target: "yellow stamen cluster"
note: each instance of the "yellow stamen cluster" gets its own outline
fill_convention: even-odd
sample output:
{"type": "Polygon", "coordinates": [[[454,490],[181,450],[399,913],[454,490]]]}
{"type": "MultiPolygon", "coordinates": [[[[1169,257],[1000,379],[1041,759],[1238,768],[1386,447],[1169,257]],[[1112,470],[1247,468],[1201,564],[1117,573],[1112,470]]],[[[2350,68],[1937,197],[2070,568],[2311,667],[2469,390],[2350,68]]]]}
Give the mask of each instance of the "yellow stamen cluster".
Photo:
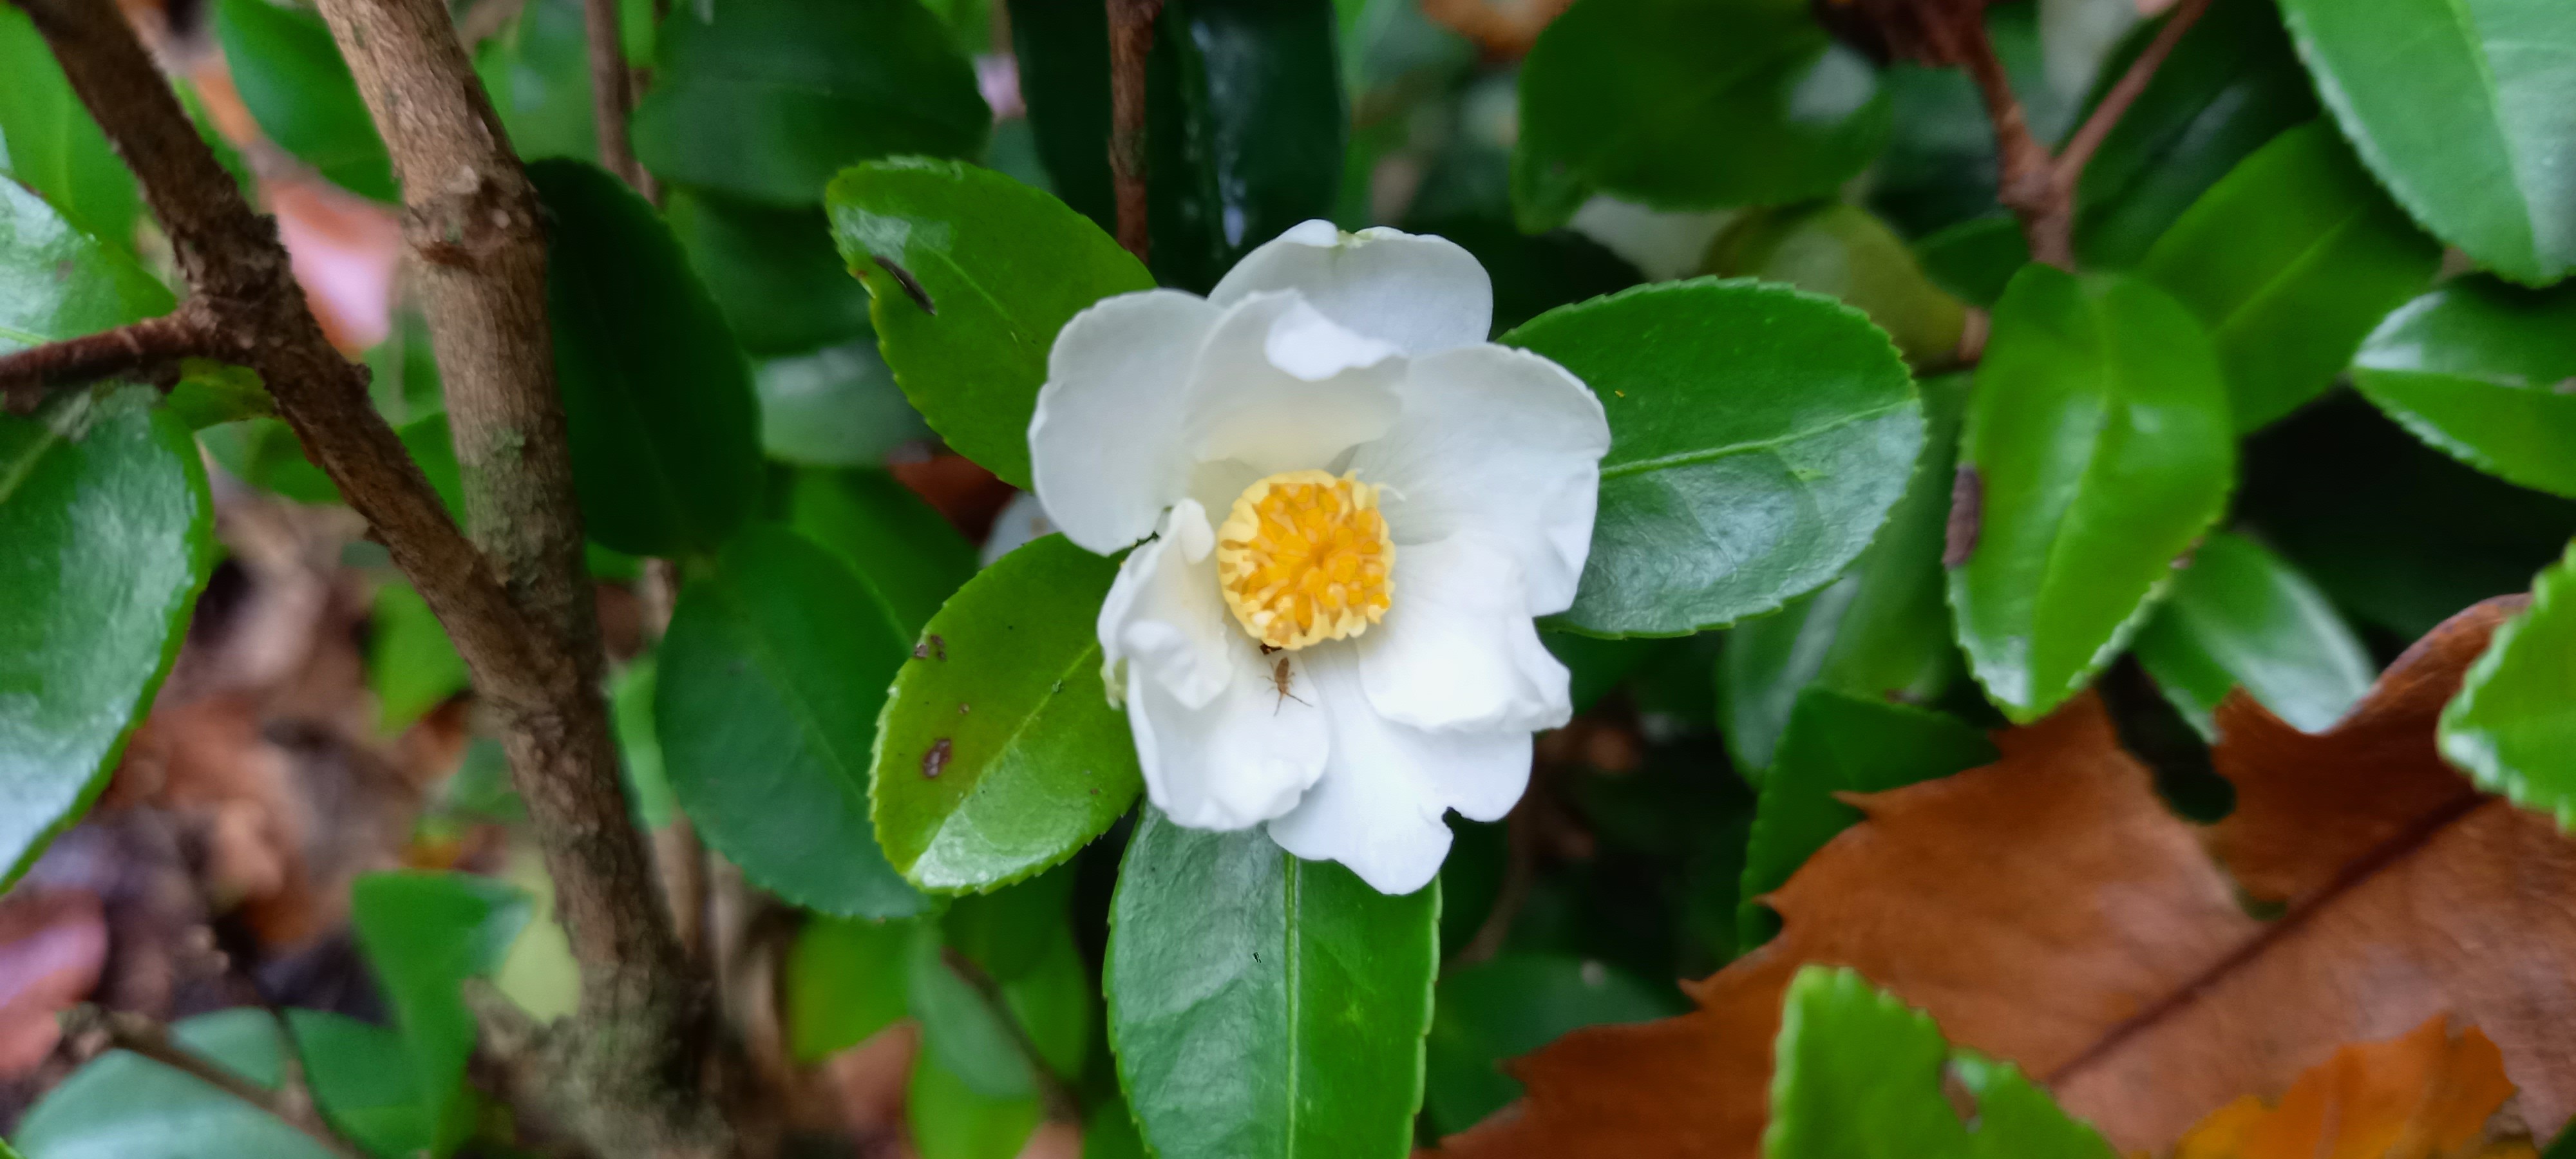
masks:
{"type": "Polygon", "coordinates": [[[1293,650],[1324,641],[1354,637],[1381,620],[1391,605],[1394,547],[1384,518],[1377,507],[1378,489],[1351,477],[1311,470],[1274,474],[1251,485],[1238,497],[1216,535],[1219,584],[1228,607],[1250,636],[1271,648],[1293,650]]]}

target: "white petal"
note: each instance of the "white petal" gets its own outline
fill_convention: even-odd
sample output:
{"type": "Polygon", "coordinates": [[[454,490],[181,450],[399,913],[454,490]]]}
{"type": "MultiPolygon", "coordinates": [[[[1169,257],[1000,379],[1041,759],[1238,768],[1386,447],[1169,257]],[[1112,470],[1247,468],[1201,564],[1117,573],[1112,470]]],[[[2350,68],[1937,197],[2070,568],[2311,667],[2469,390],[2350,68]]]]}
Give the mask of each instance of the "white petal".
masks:
{"type": "Polygon", "coordinates": [[[1127,711],[1150,801],[1180,824],[1199,829],[1233,830],[1281,816],[1293,809],[1323,771],[1330,746],[1330,728],[1314,694],[1292,678],[1289,695],[1280,695],[1252,641],[1238,633],[1227,649],[1234,675],[1219,696],[1198,707],[1186,706],[1141,668],[1130,668],[1127,711]]]}
{"type": "MultiPolygon", "coordinates": [[[[1193,366],[1184,440],[1193,461],[1239,460],[1262,475],[1291,470],[1321,469],[1351,447],[1383,435],[1397,419],[1396,384],[1405,373],[1406,361],[1385,343],[1355,334],[1320,314],[1293,293],[1251,295],[1228,310],[1209,335],[1193,366]]],[[[1135,435],[1120,435],[1119,442],[1132,445],[1135,435]]]]}
{"type": "Polygon", "coordinates": [[[1401,388],[1404,412],[1387,436],[1360,448],[1350,464],[1363,480],[1390,488],[1381,501],[1399,547],[1445,539],[1464,530],[1481,533],[1503,546],[1519,564],[1530,614],[1551,614],[1570,606],[1588,554],[1599,488],[1599,460],[1609,447],[1610,435],[1601,404],[1588,388],[1562,368],[1537,354],[1482,344],[1413,360],[1401,388]]]}
{"type": "Polygon", "coordinates": [[[1486,272],[1470,253],[1444,238],[1408,234],[1381,226],[1346,235],[1325,220],[1311,220],[1292,228],[1244,257],[1212,290],[1209,301],[1227,307],[1260,292],[1297,289],[1324,315],[1352,331],[1391,342],[1413,356],[1486,341],[1491,324],[1492,288],[1486,272]]]}
{"type": "Polygon", "coordinates": [[[1110,553],[1148,534],[1160,512],[1185,490],[1190,464],[1181,436],[1191,366],[1223,312],[1201,299],[1177,291],[1153,290],[1108,298],[1077,314],[1059,333],[1049,355],[1049,377],[1039,393],[1029,435],[1034,486],[1049,518],[1075,543],[1098,553],[1110,553]]]}
{"type": "Polygon", "coordinates": [[[1524,732],[1561,726],[1571,718],[1568,670],[1540,644],[1515,562],[1500,546],[1478,534],[1468,533],[1400,550],[1396,562],[1394,603],[1384,620],[1354,642],[1368,702],[1390,720],[1419,729],[1524,732]]]}
{"type": "Polygon", "coordinates": [[[1269,823],[1268,834],[1284,849],[1305,859],[1339,861],[1383,893],[1404,894],[1420,889],[1436,874],[1452,840],[1442,814],[1453,807],[1473,819],[1494,820],[1506,814],[1527,786],[1532,741],[1528,732],[1430,733],[1385,720],[1369,704],[1348,649],[1308,649],[1310,673],[1332,727],[1331,752],[1320,778],[1291,812],[1269,823]]]}
{"type": "Polygon", "coordinates": [[[1185,707],[1203,706],[1222,694],[1234,676],[1234,662],[1227,645],[1245,641],[1222,602],[1212,558],[1215,535],[1199,503],[1185,498],[1175,505],[1165,519],[1159,537],[1137,548],[1123,563],[1100,612],[1096,629],[1104,653],[1104,678],[1114,689],[1123,686],[1117,674],[1123,660],[1132,672],[1143,672],[1185,707]]]}

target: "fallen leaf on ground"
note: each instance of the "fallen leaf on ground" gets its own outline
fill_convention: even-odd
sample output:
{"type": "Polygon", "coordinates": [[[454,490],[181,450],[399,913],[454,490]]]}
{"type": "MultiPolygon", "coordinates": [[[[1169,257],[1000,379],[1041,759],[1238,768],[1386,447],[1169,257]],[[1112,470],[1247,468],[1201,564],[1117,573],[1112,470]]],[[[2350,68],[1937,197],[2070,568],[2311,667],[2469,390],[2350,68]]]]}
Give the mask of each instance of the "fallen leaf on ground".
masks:
{"type": "Polygon", "coordinates": [[[2328,1060],[2300,1076],[2274,1104],[2248,1094],[2217,1110],[2186,1134],[2174,1150],[2173,1159],[2528,1159],[2535,1150],[2510,1113],[2499,1115],[2515,1091],[2496,1046],[2474,1027],[2453,1037],[2438,1016],[2398,1039],[2342,1047],[2328,1060]]]}
{"type": "Polygon", "coordinates": [[[1772,896],[1784,934],[1690,989],[1702,1008],[1674,1020],[1580,1031],[1514,1065],[1529,1094],[1444,1150],[1473,1159],[1669,1156],[1752,1157],[1760,1145],[1782,989],[1801,963],[1846,965],[1934,1017],[1955,1043],[2020,1064],[2123,1151],[2167,1148],[2201,1117],[2240,1095],[2275,1096],[2344,1043],[2394,1037],[2438,1015],[2479,1026],[2497,1045],[2536,1135],[2551,1136],[2576,1110],[2576,1042],[2563,1032],[2576,980],[2561,964],[2576,952],[2576,849],[2547,820],[2478,793],[2434,751],[2434,721],[2468,664],[2521,601],[2505,598],[2461,612],[2401,657],[2345,720],[2323,735],[2301,734],[2239,694],[2221,708],[2217,768],[2237,785],[2238,811],[2207,835],[2235,879],[2201,847],[2202,833],[2164,808],[2145,768],[2121,750],[2100,703],[2088,695],[2036,725],[1997,734],[1999,763],[1856,801],[1869,818],[1835,839],[1772,896]],[[2234,899],[2238,881],[2254,896],[2288,901],[2287,913],[2268,924],[2247,916],[2234,899]]]}

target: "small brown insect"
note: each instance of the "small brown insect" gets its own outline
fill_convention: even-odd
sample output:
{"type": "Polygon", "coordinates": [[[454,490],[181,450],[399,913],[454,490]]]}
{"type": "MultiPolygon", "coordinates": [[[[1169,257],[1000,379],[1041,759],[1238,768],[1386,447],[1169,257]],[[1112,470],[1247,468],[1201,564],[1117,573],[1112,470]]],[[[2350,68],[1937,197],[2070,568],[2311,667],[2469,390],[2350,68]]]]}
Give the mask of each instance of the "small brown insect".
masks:
{"type": "Polygon", "coordinates": [[[1279,698],[1274,704],[1274,717],[1287,700],[1294,700],[1302,705],[1312,707],[1311,703],[1295,695],[1291,690],[1294,677],[1290,658],[1282,656],[1276,662],[1271,674],[1271,679],[1279,698]]]}

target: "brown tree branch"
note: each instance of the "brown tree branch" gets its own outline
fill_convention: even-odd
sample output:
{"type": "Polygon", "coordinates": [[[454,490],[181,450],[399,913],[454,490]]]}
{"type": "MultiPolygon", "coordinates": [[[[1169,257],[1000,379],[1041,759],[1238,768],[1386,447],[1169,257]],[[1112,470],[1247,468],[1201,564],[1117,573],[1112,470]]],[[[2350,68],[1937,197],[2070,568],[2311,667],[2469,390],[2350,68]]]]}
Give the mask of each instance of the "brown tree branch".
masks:
{"type": "MultiPolygon", "coordinates": [[[[266,1112],[311,1138],[330,1154],[348,1159],[365,1159],[364,1152],[341,1136],[319,1115],[300,1081],[301,1062],[291,1038],[280,1041],[287,1079],[277,1091],[265,1088],[178,1045],[161,1023],[140,1014],[110,1011],[85,1003],[65,1010],[59,1017],[67,1041],[102,1034],[110,1047],[124,1050],[197,1079],[246,1104],[266,1112]]],[[[286,1032],[283,1021],[278,1024],[281,1035],[286,1032]]]]}
{"type": "Polygon", "coordinates": [[[632,149],[629,125],[634,94],[631,75],[624,55],[619,0],[583,0],[589,71],[600,165],[640,191],[646,187],[646,177],[632,149]]]}
{"type": "Polygon", "coordinates": [[[443,0],[323,0],[322,10],[394,161],[407,208],[406,231],[441,372],[476,541],[495,563],[544,660],[524,681],[479,688],[501,716],[514,779],[537,833],[582,979],[580,1015],[563,1044],[558,1077],[566,1123],[597,1151],[614,1156],[696,1157],[736,1154],[731,1133],[708,1096],[712,1009],[704,980],[689,967],[675,938],[644,837],[630,822],[600,678],[605,666],[587,572],[564,415],[554,383],[540,204],[458,39],[443,0]]]}
{"type": "Polygon", "coordinates": [[[33,347],[0,357],[0,395],[10,413],[27,414],[47,390],[123,376],[161,384],[176,380],[171,368],[182,358],[217,354],[219,339],[206,310],[191,302],[164,316],[143,320],[105,332],[33,347]]]}
{"type": "Polygon", "coordinates": [[[1147,151],[1148,64],[1163,0],[1106,0],[1111,68],[1112,130],[1110,156],[1116,198],[1118,242],[1140,261],[1147,260],[1151,249],[1148,218],[1147,151]]]}
{"type": "Polygon", "coordinates": [[[2056,163],[2057,180],[2071,196],[2080,173],[2126,111],[2144,91],[2154,75],[2182,38],[2209,7],[2210,0],[2181,0],[2151,42],[2107,92],[2059,153],[2056,163]]]}

